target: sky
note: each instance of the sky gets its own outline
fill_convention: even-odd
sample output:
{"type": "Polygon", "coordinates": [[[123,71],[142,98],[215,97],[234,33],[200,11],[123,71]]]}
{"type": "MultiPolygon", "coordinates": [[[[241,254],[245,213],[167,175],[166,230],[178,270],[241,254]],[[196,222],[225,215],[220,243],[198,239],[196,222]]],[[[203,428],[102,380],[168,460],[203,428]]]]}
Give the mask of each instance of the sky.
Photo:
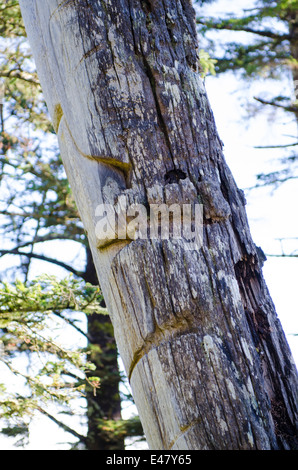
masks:
{"type": "MultiPolygon", "coordinates": [[[[254,242],[268,255],[281,254],[283,248],[288,253],[298,249],[298,239],[284,242],[282,247],[279,238],[298,238],[298,211],[295,203],[298,199],[298,180],[288,181],[276,191],[268,188],[249,190],[255,183],[257,173],[276,170],[278,164],[277,160],[285,154],[282,149],[256,149],[255,146],[280,145],[295,141],[287,136],[297,136],[297,125],[280,111],[272,118],[271,110],[247,120],[247,104],[254,104],[254,96],[270,97],[280,93],[292,84],[285,79],[283,83],[264,80],[250,86],[245,82],[241,82],[235,74],[228,73],[216,77],[208,76],[205,85],[214,115],[220,137],[224,144],[224,155],[238,186],[245,191],[247,202],[246,208],[251,232],[254,242]]],[[[268,256],[263,269],[264,276],[291,349],[296,364],[298,364],[298,335],[298,316],[298,295],[297,282],[298,258],[284,258],[268,256]]],[[[233,2],[225,0],[219,0],[204,10],[220,17],[221,12],[232,12],[253,6],[254,2],[250,0],[233,2]]],[[[250,35],[244,33],[244,41],[250,35]]]]}
{"type": "MultiPolygon", "coordinates": [[[[248,120],[245,102],[253,102],[253,96],[273,92],[281,85],[262,81],[250,88],[231,73],[216,77],[207,77],[205,84],[209,99],[211,103],[220,137],[224,144],[224,154],[238,186],[245,190],[247,201],[247,211],[250,227],[254,241],[267,254],[281,254],[281,245],[279,239],[284,237],[295,238],[298,234],[298,218],[296,202],[298,197],[298,183],[294,180],[287,183],[273,193],[270,189],[246,190],[255,184],[256,174],[274,169],[276,164],[276,159],[282,155],[281,150],[259,150],[254,146],[277,145],[289,142],[287,135],[297,135],[297,127],[284,119],[281,113],[277,114],[277,119],[273,120],[268,114],[262,114],[248,120]]],[[[268,256],[263,271],[272,298],[296,362],[298,365],[298,335],[298,314],[297,310],[298,300],[297,278],[298,258],[280,258],[268,256]]],[[[43,417],[39,417],[32,428],[31,443],[28,449],[43,450],[57,448],[61,449],[69,447],[67,441],[72,438],[58,429],[56,425],[43,417]],[[57,445],[58,441],[66,444],[57,445]]],[[[220,15],[220,13],[252,6],[254,2],[241,0],[236,2],[219,0],[205,10],[220,15]]],[[[298,240],[292,240],[284,247],[293,250],[298,246],[298,240]]],[[[8,449],[10,445],[7,440],[0,439],[0,450],[8,449]]],[[[53,269],[53,274],[57,274],[57,267],[47,267],[48,271],[53,269]]],[[[69,250],[69,257],[73,256],[73,246],[69,250]]],[[[286,88],[290,84],[286,82],[282,85],[286,88]]]]}
{"type": "MultiPolygon", "coordinates": [[[[245,191],[247,202],[247,213],[253,240],[267,255],[280,254],[281,250],[280,238],[291,237],[296,237],[298,233],[298,225],[297,208],[295,204],[298,196],[297,182],[293,180],[274,192],[268,189],[260,189],[249,191],[244,189],[250,188],[258,169],[264,169],[271,166],[271,156],[262,150],[254,149],[253,145],[269,145],[279,132],[278,125],[258,119],[246,128],[239,118],[242,111],[236,97],[233,93],[233,85],[237,86],[236,80],[229,76],[216,79],[211,78],[207,80],[206,86],[210,102],[212,106],[220,137],[223,141],[225,157],[238,186],[245,191]]],[[[295,360],[298,365],[298,337],[292,335],[298,332],[298,314],[297,310],[298,300],[297,280],[298,258],[283,258],[267,256],[267,260],[264,265],[263,273],[279,317],[291,348],[295,360]]],[[[294,243],[298,244],[297,239],[290,248],[294,250],[294,243]]]]}

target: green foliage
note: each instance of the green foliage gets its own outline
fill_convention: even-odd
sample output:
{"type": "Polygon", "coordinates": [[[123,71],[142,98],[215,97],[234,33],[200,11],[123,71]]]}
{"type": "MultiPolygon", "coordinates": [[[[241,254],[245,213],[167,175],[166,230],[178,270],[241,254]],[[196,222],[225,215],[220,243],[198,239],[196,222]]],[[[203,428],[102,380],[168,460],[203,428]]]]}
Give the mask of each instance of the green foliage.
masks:
{"type": "MultiPolygon", "coordinates": [[[[99,419],[97,420],[98,432],[99,434],[104,433],[106,437],[107,435],[110,436],[111,443],[114,441],[115,437],[120,437],[124,438],[129,437],[139,437],[139,440],[143,440],[145,439],[139,436],[143,436],[143,431],[142,426],[138,417],[133,417],[127,420],[117,420],[119,421],[111,420],[105,420],[99,419]]],[[[111,451],[113,448],[111,445],[111,451]]]]}
{"type": "Polygon", "coordinates": [[[4,89],[4,97],[6,101],[6,125],[10,128],[13,124],[17,124],[17,130],[24,124],[28,126],[29,122],[36,129],[40,129],[46,132],[53,132],[52,126],[48,118],[46,107],[41,93],[41,89],[33,61],[30,49],[27,42],[25,30],[21,15],[19,4],[17,0],[0,0],[0,16],[1,20],[0,33],[1,37],[0,52],[0,76],[2,79],[2,86],[4,89]]]}
{"type": "Polygon", "coordinates": [[[25,30],[24,25],[22,20],[19,6],[19,2],[16,0],[0,0],[0,16],[1,20],[0,31],[0,37],[12,37],[25,36],[25,30]]]}
{"type": "MultiPolygon", "coordinates": [[[[207,50],[214,62],[214,70],[216,75],[227,72],[232,72],[238,75],[249,84],[258,81],[263,84],[268,80],[273,80],[280,84],[280,93],[268,99],[268,92],[265,84],[266,97],[258,96],[249,102],[248,108],[250,116],[254,117],[257,112],[270,109],[272,111],[282,110],[286,113],[285,118],[292,117],[293,122],[298,122],[298,101],[292,90],[297,89],[298,75],[298,0],[258,0],[237,16],[231,13],[220,18],[199,16],[204,9],[198,10],[197,25],[203,48],[207,50]],[[288,88],[284,90],[284,84],[287,80],[288,88]],[[225,32],[224,36],[218,32],[225,32]]],[[[288,145],[283,145],[285,155],[282,161],[278,163],[279,169],[269,174],[261,174],[257,176],[257,186],[270,185],[276,187],[280,184],[292,178],[297,178],[297,155],[294,151],[298,141],[291,139],[288,145]]],[[[270,146],[270,142],[267,148],[280,148],[280,146],[270,146]]],[[[273,118],[272,112],[269,117],[273,118]]]]}
{"type": "MultiPolygon", "coordinates": [[[[59,154],[57,142],[50,123],[30,50],[25,38],[18,2],[8,1],[0,6],[3,22],[0,59],[1,65],[0,75],[4,84],[4,105],[0,146],[1,184],[0,210],[2,215],[1,230],[2,257],[13,254],[20,263],[14,262],[10,270],[2,274],[2,278],[9,278],[14,281],[0,283],[0,296],[1,362],[5,372],[0,397],[0,417],[3,425],[2,432],[8,436],[14,436],[20,431],[24,438],[19,441],[24,444],[28,434],[28,424],[37,411],[46,414],[49,403],[55,403],[58,408],[71,410],[71,401],[80,396],[86,396],[86,386],[94,391],[99,387],[98,381],[89,379],[89,374],[97,368],[88,360],[89,354],[86,348],[74,347],[70,350],[57,342],[51,333],[72,327],[84,338],[85,333],[73,318],[74,312],[84,312],[82,314],[107,313],[100,305],[102,297],[98,288],[74,278],[58,279],[47,276],[40,277],[31,282],[15,280],[16,275],[27,280],[31,259],[51,260],[50,256],[39,256],[34,249],[35,244],[40,244],[46,241],[66,239],[86,243],[86,239],[71,193],[59,154]],[[18,388],[11,388],[8,384],[13,381],[12,376],[17,380],[18,388]]],[[[68,266],[53,257],[53,261],[67,270],[68,266]]],[[[55,421],[63,428],[63,422],[55,421]]],[[[75,274],[81,274],[74,269],[75,274]]]]}
{"type": "Polygon", "coordinates": [[[52,126],[48,118],[45,104],[41,97],[41,89],[36,72],[33,68],[31,53],[25,38],[17,38],[13,39],[9,38],[7,39],[2,39],[2,44],[0,57],[1,67],[0,75],[3,81],[5,93],[3,97],[7,98],[7,112],[10,116],[10,124],[13,125],[16,121],[15,117],[17,117],[18,127],[22,123],[31,123],[34,128],[43,130],[45,132],[53,132],[52,126]]]}
{"type": "Polygon", "coordinates": [[[215,65],[217,61],[216,59],[212,59],[207,51],[201,49],[199,54],[201,67],[202,67],[202,74],[203,78],[208,74],[214,75],[216,74],[215,69],[215,65]]]}
{"type": "Polygon", "coordinates": [[[13,285],[6,282],[0,285],[0,329],[6,326],[5,322],[11,322],[13,318],[14,321],[30,323],[31,319],[30,315],[33,314],[33,320],[38,323],[41,320],[35,316],[36,312],[40,314],[42,319],[45,312],[53,312],[68,309],[76,311],[83,311],[88,314],[100,311],[106,313],[106,310],[98,306],[102,300],[102,296],[98,287],[92,285],[71,277],[60,280],[53,276],[43,275],[31,282],[26,284],[17,279],[13,285]]]}
{"type": "MultiPolygon", "coordinates": [[[[223,55],[216,55],[217,62],[215,69],[217,73],[224,72],[228,70],[238,70],[243,72],[244,76],[251,77],[261,75],[280,77],[280,73],[282,73],[281,66],[286,65],[293,59],[291,55],[290,40],[289,32],[286,31],[291,20],[292,10],[291,2],[269,2],[271,6],[267,7],[267,2],[260,2],[264,5],[255,8],[249,15],[244,14],[241,18],[229,14],[225,19],[198,17],[197,22],[200,34],[204,37],[211,31],[220,30],[227,30],[235,32],[244,32],[251,33],[251,37],[244,43],[243,38],[232,42],[224,42],[222,50],[223,55]],[[267,20],[275,20],[269,28],[267,20]]],[[[214,41],[209,41],[207,47],[215,52],[214,41]]]]}
{"type": "Polygon", "coordinates": [[[43,275],[30,283],[24,283],[18,280],[13,284],[3,283],[0,287],[0,327],[2,331],[1,339],[0,360],[5,376],[12,376],[0,385],[0,418],[6,424],[2,430],[5,435],[15,436],[21,430],[27,429],[30,421],[36,411],[42,412],[48,403],[54,402],[64,408],[69,407],[74,399],[85,396],[86,385],[93,388],[94,392],[100,385],[97,377],[90,377],[90,372],[96,368],[89,360],[84,347],[80,348],[76,346],[67,348],[61,345],[52,334],[57,334],[57,318],[65,324],[64,329],[67,325],[78,329],[77,322],[68,318],[67,313],[70,310],[84,313],[88,315],[99,310],[104,313],[100,305],[102,298],[98,287],[83,283],[71,277],[59,280],[52,276],[43,275]],[[13,377],[17,377],[18,390],[23,390],[22,394],[7,384],[14,381],[13,377]]]}
{"type": "MultiPolygon", "coordinates": [[[[1,65],[0,74],[4,88],[4,108],[2,114],[2,129],[0,141],[1,190],[0,203],[0,212],[3,216],[1,229],[3,250],[0,249],[2,256],[12,253],[18,255],[21,271],[28,277],[31,259],[38,259],[37,253],[33,249],[34,245],[47,241],[63,239],[76,241],[87,246],[87,241],[69,186],[59,154],[58,144],[51,125],[30,51],[24,33],[18,2],[10,1],[1,6],[4,17],[4,36],[1,40],[0,61],[1,65]],[[13,32],[9,25],[19,22],[20,27],[13,32]],[[27,252],[26,257],[20,255],[27,252]]],[[[69,269],[76,274],[81,274],[74,269],[69,269]]],[[[63,267],[69,267],[57,262],[63,267]]],[[[15,271],[15,264],[11,271],[15,271]]]]}

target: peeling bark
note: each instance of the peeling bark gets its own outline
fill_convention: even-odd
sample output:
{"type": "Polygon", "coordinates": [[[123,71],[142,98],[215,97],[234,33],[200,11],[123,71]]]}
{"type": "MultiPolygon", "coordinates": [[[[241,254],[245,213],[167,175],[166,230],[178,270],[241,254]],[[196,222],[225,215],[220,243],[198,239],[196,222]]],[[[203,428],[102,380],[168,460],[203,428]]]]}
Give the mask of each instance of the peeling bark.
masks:
{"type": "Polygon", "coordinates": [[[111,317],[119,350],[128,374],[134,397],[150,448],[159,449],[297,449],[297,372],[262,274],[262,258],[250,235],[242,192],[238,189],[226,164],[212,113],[200,74],[194,12],[190,0],[59,0],[20,0],[21,8],[42,86],[58,137],[64,164],[88,237],[101,286],[111,317]],[[202,203],[204,207],[203,247],[195,251],[186,251],[184,239],[117,240],[105,245],[99,243],[95,234],[97,205],[103,203],[114,204],[122,195],[130,202],[145,205],[167,203],[202,203]]]}

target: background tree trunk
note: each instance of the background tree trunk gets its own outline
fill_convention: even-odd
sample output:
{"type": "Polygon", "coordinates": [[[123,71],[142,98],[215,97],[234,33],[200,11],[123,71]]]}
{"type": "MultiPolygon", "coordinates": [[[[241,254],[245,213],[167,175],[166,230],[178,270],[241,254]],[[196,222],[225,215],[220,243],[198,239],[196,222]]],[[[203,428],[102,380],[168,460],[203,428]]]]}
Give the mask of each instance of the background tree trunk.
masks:
{"type": "MultiPolygon", "coordinates": [[[[119,433],[113,432],[113,427],[107,426],[107,421],[112,420],[117,421],[121,419],[121,401],[120,397],[119,386],[121,379],[118,363],[118,353],[114,337],[112,324],[109,316],[96,313],[87,316],[88,347],[91,352],[89,358],[96,367],[96,370],[89,371],[92,377],[98,376],[100,380],[100,386],[95,395],[91,385],[87,392],[87,405],[88,427],[86,445],[88,450],[124,450],[124,437],[119,433]]],[[[84,275],[84,280],[94,285],[98,284],[97,276],[90,249],[87,246],[86,250],[87,258],[86,269],[84,275]]]]}
{"type": "Polygon", "coordinates": [[[297,372],[261,272],[262,253],[252,241],[246,218],[243,193],[237,188],[223,157],[222,147],[200,75],[194,13],[190,0],[121,0],[117,1],[57,0],[20,0],[21,8],[43,89],[58,137],[64,163],[88,237],[105,300],[112,319],[118,347],[125,366],[149,445],[155,449],[291,449],[297,447],[297,372]],[[125,195],[130,203],[204,203],[204,237],[202,249],[189,251],[184,240],[118,240],[108,245],[100,244],[95,235],[96,207],[102,202],[114,204],[120,195],[125,195]]]}

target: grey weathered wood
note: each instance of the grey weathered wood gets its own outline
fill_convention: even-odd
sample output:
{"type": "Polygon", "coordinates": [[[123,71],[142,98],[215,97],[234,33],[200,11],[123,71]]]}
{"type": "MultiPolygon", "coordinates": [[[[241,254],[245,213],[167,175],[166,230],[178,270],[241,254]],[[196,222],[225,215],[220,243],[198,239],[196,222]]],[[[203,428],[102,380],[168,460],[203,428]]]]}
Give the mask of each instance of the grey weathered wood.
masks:
{"type": "Polygon", "coordinates": [[[226,164],[212,113],[200,75],[194,13],[190,0],[20,0],[21,9],[47,103],[59,140],[62,157],[89,240],[105,299],[112,318],[118,347],[130,380],[134,397],[150,447],[154,449],[291,449],[297,446],[297,374],[288,346],[262,275],[262,258],[250,235],[242,192],[238,189],[226,164]],[[204,206],[204,236],[202,248],[188,252],[184,240],[119,240],[106,246],[96,238],[96,206],[104,202],[113,204],[123,194],[131,202],[143,204],[202,202],[204,206]]]}

